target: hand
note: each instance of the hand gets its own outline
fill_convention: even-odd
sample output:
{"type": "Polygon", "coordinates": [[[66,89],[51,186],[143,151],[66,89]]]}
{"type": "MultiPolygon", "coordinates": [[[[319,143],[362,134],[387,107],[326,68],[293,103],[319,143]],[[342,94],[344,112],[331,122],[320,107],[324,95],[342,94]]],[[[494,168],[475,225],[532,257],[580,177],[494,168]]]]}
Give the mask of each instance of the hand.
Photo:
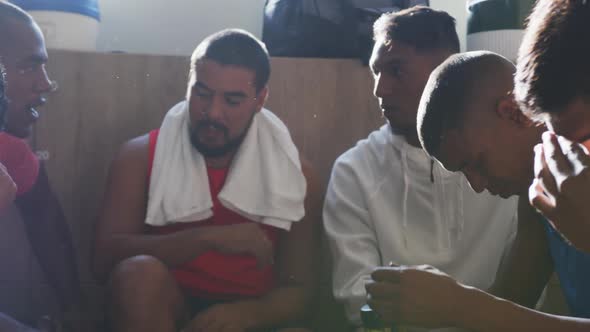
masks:
{"type": "Polygon", "coordinates": [[[531,204],[548,219],[555,229],[559,232],[577,248],[590,253],[590,207],[587,202],[590,195],[590,157],[582,146],[550,132],[544,132],[543,137],[543,143],[535,146],[535,178],[529,189],[529,199],[531,204]]]}
{"type": "Polygon", "coordinates": [[[369,306],[376,311],[384,322],[413,325],[432,328],[453,326],[457,295],[463,288],[460,284],[444,273],[430,266],[422,265],[420,266],[400,266],[379,268],[372,273],[373,282],[366,284],[369,306]]]}
{"type": "Polygon", "coordinates": [[[245,332],[247,329],[252,327],[252,317],[254,316],[251,309],[247,304],[239,303],[228,303],[215,305],[197,315],[181,332],[245,332]]]}
{"type": "Polygon", "coordinates": [[[0,163],[0,211],[2,211],[12,203],[15,198],[17,190],[17,186],[9,174],[5,166],[0,163]]]}
{"type": "Polygon", "coordinates": [[[213,249],[223,253],[232,254],[250,254],[256,257],[259,267],[263,267],[273,263],[274,256],[272,243],[263,230],[257,223],[241,223],[239,224],[224,226],[216,226],[214,231],[213,240],[213,249]]]}

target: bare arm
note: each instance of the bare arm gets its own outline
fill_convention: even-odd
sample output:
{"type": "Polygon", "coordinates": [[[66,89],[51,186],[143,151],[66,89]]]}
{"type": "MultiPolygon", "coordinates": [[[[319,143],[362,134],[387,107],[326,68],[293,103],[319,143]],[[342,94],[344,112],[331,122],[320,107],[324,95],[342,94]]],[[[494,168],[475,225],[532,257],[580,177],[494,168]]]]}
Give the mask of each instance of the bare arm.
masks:
{"type": "Polygon", "coordinates": [[[150,234],[144,222],[146,212],[149,183],[148,179],[149,137],[145,135],[125,143],[111,165],[102,208],[97,225],[93,269],[99,279],[104,279],[116,264],[124,259],[138,255],[152,255],[171,267],[177,266],[193,259],[206,251],[217,250],[228,253],[251,253],[261,261],[269,261],[271,249],[270,243],[248,243],[249,235],[256,236],[263,233],[257,225],[249,224],[226,226],[212,226],[195,228],[164,235],[150,234]]]}
{"type": "Polygon", "coordinates": [[[534,331],[562,331],[575,332],[590,331],[590,319],[561,316],[548,314],[521,306],[509,301],[498,298],[479,290],[472,288],[468,288],[463,297],[461,309],[456,310],[461,313],[456,325],[482,332],[488,332],[503,331],[507,332],[534,331]]]}
{"type": "Polygon", "coordinates": [[[494,295],[531,308],[536,304],[553,271],[553,265],[544,229],[539,215],[528,203],[528,197],[520,197],[518,207],[518,229],[514,243],[499,272],[495,282],[490,291],[494,295]]]}
{"type": "Polygon", "coordinates": [[[494,296],[481,290],[463,285],[435,268],[425,266],[399,266],[387,268],[379,268],[372,274],[373,282],[366,286],[371,297],[368,302],[373,309],[378,312],[384,321],[432,328],[451,327],[464,328],[480,332],[545,331],[590,331],[590,319],[553,315],[534,310],[494,296]]]}

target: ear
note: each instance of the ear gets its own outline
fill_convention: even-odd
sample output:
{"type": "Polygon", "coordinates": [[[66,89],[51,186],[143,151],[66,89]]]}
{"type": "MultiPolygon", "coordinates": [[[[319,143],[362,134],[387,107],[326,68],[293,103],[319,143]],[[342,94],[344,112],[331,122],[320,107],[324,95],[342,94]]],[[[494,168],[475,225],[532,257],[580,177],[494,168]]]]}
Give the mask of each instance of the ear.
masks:
{"type": "Polygon", "coordinates": [[[509,120],[513,122],[517,126],[521,128],[526,128],[535,126],[535,122],[525,116],[523,112],[521,111],[512,94],[503,97],[498,100],[495,111],[498,116],[502,119],[509,120]]]}
{"type": "Polygon", "coordinates": [[[265,103],[268,96],[269,89],[267,84],[265,87],[260,90],[256,97],[256,112],[258,112],[261,110],[265,103]]]}

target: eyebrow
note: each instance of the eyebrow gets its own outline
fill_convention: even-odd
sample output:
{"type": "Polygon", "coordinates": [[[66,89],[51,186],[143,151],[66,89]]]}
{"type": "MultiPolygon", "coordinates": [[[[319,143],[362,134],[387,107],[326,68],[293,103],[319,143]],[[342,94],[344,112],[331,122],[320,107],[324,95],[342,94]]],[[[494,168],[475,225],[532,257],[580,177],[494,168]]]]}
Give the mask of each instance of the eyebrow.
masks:
{"type": "MultiPolygon", "coordinates": [[[[235,98],[245,98],[247,97],[246,93],[245,93],[241,91],[228,91],[223,93],[224,97],[235,98]]],[[[197,88],[205,90],[211,93],[215,92],[214,90],[209,87],[204,83],[200,81],[195,82],[195,83],[193,88],[197,88]]]]}
{"type": "Polygon", "coordinates": [[[404,61],[398,58],[394,58],[392,59],[388,59],[383,61],[379,64],[378,65],[374,62],[370,64],[371,71],[374,73],[378,72],[377,71],[377,67],[381,68],[385,68],[389,67],[393,65],[401,65],[405,62],[404,61]]]}
{"type": "Polygon", "coordinates": [[[241,98],[246,98],[247,96],[246,94],[240,91],[231,91],[229,92],[224,92],[224,96],[226,97],[241,98]]]}
{"type": "Polygon", "coordinates": [[[193,87],[193,88],[197,88],[207,90],[208,92],[212,92],[213,90],[207,86],[207,85],[202,82],[198,81],[196,81],[193,87]]]}

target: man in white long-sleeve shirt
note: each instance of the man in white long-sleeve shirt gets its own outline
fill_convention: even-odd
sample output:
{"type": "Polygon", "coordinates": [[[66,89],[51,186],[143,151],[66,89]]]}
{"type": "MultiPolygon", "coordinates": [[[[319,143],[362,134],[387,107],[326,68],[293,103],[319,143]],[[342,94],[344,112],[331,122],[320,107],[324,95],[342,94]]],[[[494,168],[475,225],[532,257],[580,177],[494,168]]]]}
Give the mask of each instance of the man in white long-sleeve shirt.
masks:
{"type": "Polygon", "coordinates": [[[360,324],[359,309],[366,301],[365,284],[374,268],[389,264],[428,264],[438,268],[466,284],[485,289],[492,285],[503,255],[510,246],[516,231],[516,201],[494,197],[487,193],[475,194],[462,175],[448,172],[426,154],[420,147],[416,131],[416,114],[421,94],[432,70],[449,56],[459,51],[459,43],[453,18],[446,13],[425,7],[416,7],[396,13],[385,14],[375,23],[374,32],[375,44],[370,64],[375,80],[374,94],[378,98],[387,123],[337,159],[333,169],[324,207],[323,218],[333,257],[333,295],[345,304],[348,319],[355,325],[360,324]]]}

